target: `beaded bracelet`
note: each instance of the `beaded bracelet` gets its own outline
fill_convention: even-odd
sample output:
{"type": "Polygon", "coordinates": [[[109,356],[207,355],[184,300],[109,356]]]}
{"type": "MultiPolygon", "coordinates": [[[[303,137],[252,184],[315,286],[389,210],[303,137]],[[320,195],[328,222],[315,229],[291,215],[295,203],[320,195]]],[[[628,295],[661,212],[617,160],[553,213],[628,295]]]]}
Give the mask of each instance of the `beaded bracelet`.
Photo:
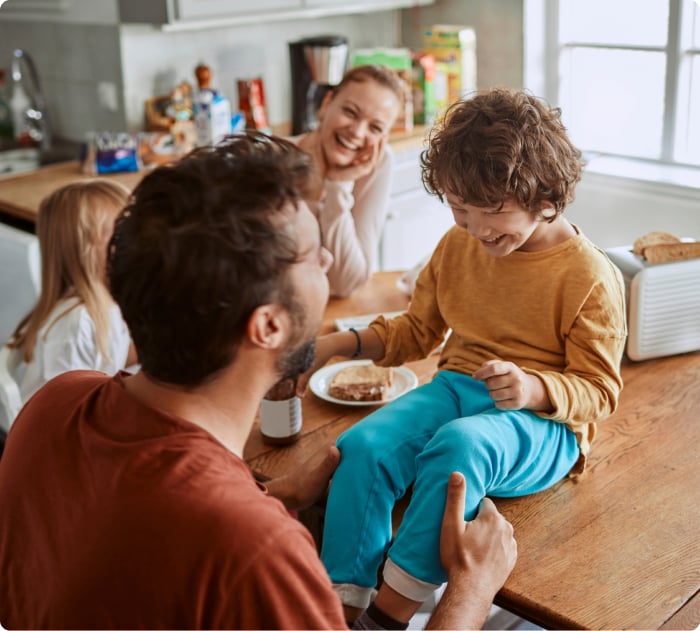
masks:
{"type": "Polygon", "coordinates": [[[361,338],[359,332],[354,328],[350,327],[348,330],[355,334],[357,344],[355,352],[351,357],[352,360],[360,356],[362,352],[361,338]]]}

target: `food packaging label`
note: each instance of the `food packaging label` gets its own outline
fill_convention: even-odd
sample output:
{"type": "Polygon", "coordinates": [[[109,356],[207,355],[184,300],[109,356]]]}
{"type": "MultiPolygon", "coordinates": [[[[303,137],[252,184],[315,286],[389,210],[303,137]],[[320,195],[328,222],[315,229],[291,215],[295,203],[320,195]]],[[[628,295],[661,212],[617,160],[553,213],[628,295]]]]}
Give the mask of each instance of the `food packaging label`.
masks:
{"type": "Polygon", "coordinates": [[[431,126],[435,122],[436,108],[435,88],[436,68],[436,63],[433,55],[419,52],[412,52],[412,74],[411,81],[414,124],[431,126]]]}
{"type": "Polygon", "coordinates": [[[106,174],[124,172],[137,172],[141,167],[138,150],[139,144],[138,134],[133,134],[125,132],[96,132],[88,134],[87,149],[83,169],[85,173],[100,174],[106,174]]]}
{"type": "Polygon", "coordinates": [[[210,89],[203,89],[198,93],[194,103],[194,118],[197,146],[215,145],[231,132],[231,107],[228,99],[210,89]]]}
{"type": "Polygon", "coordinates": [[[244,113],[246,121],[246,127],[249,129],[259,130],[267,133],[271,133],[271,129],[268,122],[263,79],[259,77],[251,79],[241,79],[237,81],[237,85],[239,97],[239,109],[244,113]]]}
{"type": "MultiPolygon", "coordinates": [[[[422,38],[422,44],[423,52],[433,55],[437,63],[438,75],[444,67],[447,77],[447,95],[448,105],[455,102],[475,91],[477,87],[476,35],[473,28],[456,25],[433,25],[424,31],[422,38]]],[[[442,108],[438,99],[438,111],[442,108]]]]}

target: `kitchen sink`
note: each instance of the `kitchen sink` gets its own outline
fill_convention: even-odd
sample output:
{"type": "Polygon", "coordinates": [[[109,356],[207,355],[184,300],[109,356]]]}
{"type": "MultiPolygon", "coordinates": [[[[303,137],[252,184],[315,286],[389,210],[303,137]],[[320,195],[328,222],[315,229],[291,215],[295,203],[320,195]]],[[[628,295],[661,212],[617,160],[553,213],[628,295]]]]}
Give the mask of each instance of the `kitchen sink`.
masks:
{"type": "Polygon", "coordinates": [[[38,169],[39,167],[55,163],[80,159],[80,143],[68,140],[57,139],[48,150],[44,150],[34,147],[27,148],[21,147],[14,147],[0,151],[0,179],[9,176],[38,169]]]}
{"type": "Polygon", "coordinates": [[[0,177],[16,174],[37,169],[41,164],[40,150],[37,148],[18,148],[0,152],[0,177]]]}

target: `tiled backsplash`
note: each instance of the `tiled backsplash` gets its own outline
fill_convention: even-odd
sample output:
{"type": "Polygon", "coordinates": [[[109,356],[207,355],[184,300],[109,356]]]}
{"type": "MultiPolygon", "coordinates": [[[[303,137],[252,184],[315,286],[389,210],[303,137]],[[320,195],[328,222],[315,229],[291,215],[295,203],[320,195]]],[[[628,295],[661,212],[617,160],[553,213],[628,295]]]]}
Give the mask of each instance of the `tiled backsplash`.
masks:
{"type": "Polygon", "coordinates": [[[0,67],[7,70],[6,82],[10,84],[9,72],[13,48],[24,48],[34,60],[49,110],[49,122],[55,135],[75,140],[83,140],[85,131],[93,129],[122,129],[125,123],[124,109],[118,98],[116,111],[100,105],[97,99],[98,83],[105,82],[113,84],[118,94],[122,91],[119,33],[118,26],[25,22],[16,21],[0,23],[0,67]]]}
{"type": "Polygon", "coordinates": [[[263,78],[269,119],[272,125],[290,120],[291,98],[289,60],[287,43],[306,36],[324,34],[339,34],[347,37],[352,47],[396,45],[398,27],[396,11],[385,11],[362,15],[350,15],[309,20],[295,20],[206,30],[162,33],[146,26],[122,26],[122,56],[125,75],[128,79],[125,96],[127,119],[130,124],[140,124],[143,116],[143,100],[149,96],[167,93],[172,86],[184,79],[194,83],[194,68],[200,62],[206,62],[212,69],[212,84],[230,98],[235,109],[238,101],[236,79],[260,76],[263,78]]]}

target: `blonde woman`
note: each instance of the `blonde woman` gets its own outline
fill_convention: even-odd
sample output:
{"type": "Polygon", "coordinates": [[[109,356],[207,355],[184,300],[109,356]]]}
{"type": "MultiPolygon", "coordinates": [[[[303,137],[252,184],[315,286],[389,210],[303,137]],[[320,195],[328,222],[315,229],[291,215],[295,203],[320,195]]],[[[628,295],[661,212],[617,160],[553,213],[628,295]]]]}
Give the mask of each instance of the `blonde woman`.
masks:
{"type": "Polygon", "coordinates": [[[403,104],[404,94],[400,79],[392,70],[376,65],[364,65],[350,68],[339,85],[326,95],[318,114],[319,124],[316,129],[294,139],[302,149],[313,157],[318,177],[313,195],[307,201],[319,224],[323,246],[333,254],[334,260],[328,272],[331,295],[346,296],[365,283],[371,275],[387,215],[393,160],[387,142],[389,134],[403,104]]]}
{"type": "Polygon", "coordinates": [[[93,179],[67,185],[53,192],[42,201],[38,214],[37,229],[41,255],[42,285],[41,294],[33,310],[20,322],[9,343],[10,348],[20,349],[26,366],[19,380],[22,401],[26,402],[45,382],[66,371],[80,369],[98,370],[112,375],[135,360],[129,334],[118,307],[112,299],[106,285],[106,255],[115,220],[129,198],[129,190],[114,181],[93,179]]]}

